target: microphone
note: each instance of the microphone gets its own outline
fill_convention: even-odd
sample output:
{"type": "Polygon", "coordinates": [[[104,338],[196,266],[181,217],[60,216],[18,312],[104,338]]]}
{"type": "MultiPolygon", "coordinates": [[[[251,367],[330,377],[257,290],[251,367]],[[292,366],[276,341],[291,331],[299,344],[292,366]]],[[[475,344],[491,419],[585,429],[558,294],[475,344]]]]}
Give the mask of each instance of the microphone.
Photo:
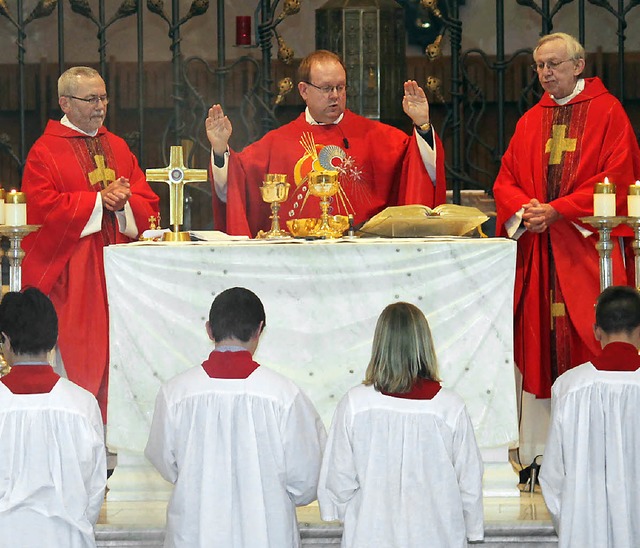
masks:
{"type": "Polygon", "coordinates": [[[349,149],[349,142],[344,133],[342,129],[339,124],[336,124],[336,126],[342,135],[343,137],[343,142],[345,149],[349,149]]]}

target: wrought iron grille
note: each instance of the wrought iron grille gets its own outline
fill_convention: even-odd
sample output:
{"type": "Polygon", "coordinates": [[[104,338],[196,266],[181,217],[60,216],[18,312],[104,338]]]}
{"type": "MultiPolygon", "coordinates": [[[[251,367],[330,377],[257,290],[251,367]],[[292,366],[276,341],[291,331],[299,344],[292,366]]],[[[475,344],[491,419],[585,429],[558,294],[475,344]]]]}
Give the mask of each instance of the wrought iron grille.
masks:
{"type": "MultiPolygon", "coordinates": [[[[256,56],[245,55],[229,64],[225,50],[224,0],[218,0],[217,63],[198,58],[184,59],[181,50],[181,31],[190,21],[208,11],[209,0],[192,0],[186,15],[180,15],[180,0],[172,0],[169,14],[162,0],[147,0],[146,8],[140,0],[124,0],[112,15],[107,15],[107,0],[68,0],[42,0],[27,14],[24,0],[0,0],[0,48],[16,50],[16,62],[4,67],[5,79],[0,71],[0,182],[17,188],[28,149],[42,131],[48,118],[57,116],[56,78],[65,68],[65,9],[84,17],[96,30],[95,65],[104,76],[115,107],[110,106],[108,127],[127,138],[143,167],[165,165],[170,144],[188,144],[188,159],[201,165],[208,160],[208,146],[202,123],[211,102],[219,102],[234,113],[234,146],[240,148],[286,120],[281,114],[283,96],[293,88],[291,63],[294,53],[276,29],[283,19],[299,12],[301,0],[259,0],[254,13],[256,56]],[[171,67],[171,88],[163,109],[151,98],[152,70],[143,57],[144,18],[159,17],[166,23],[168,36],[167,57],[171,67]],[[137,44],[137,60],[117,77],[109,58],[109,34],[113,25],[135,15],[136,25],[130,24],[131,41],[137,44]],[[25,63],[31,24],[42,19],[57,35],[57,63],[44,66],[25,63]],[[272,50],[277,44],[278,62],[272,62],[272,50]],[[149,118],[151,112],[162,111],[162,116],[149,118]],[[121,107],[119,118],[113,112],[121,107]]],[[[448,183],[458,203],[463,189],[483,189],[489,194],[502,156],[519,116],[539,99],[540,89],[529,68],[531,49],[505,52],[505,1],[467,0],[397,0],[407,10],[421,10],[422,16],[429,16],[438,33],[427,46],[423,58],[407,60],[408,77],[415,77],[427,87],[433,107],[435,126],[445,142],[448,183]],[[462,50],[465,22],[460,16],[462,3],[469,18],[475,9],[487,9],[488,3],[495,12],[495,29],[486,29],[487,35],[495,38],[495,56],[480,49],[462,50]]],[[[598,75],[627,108],[633,123],[640,118],[637,86],[628,77],[632,69],[624,48],[630,13],[640,4],[640,0],[516,0],[520,10],[539,19],[540,36],[553,31],[557,15],[571,4],[577,9],[578,38],[589,52],[587,73],[598,75]],[[617,52],[610,54],[594,53],[600,44],[589,42],[584,18],[587,10],[602,12],[601,20],[617,37],[617,52]]],[[[200,228],[210,222],[209,200],[202,199],[202,212],[194,211],[200,228]]],[[[193,191],[209,193],[205,185],[193,191]]]]}

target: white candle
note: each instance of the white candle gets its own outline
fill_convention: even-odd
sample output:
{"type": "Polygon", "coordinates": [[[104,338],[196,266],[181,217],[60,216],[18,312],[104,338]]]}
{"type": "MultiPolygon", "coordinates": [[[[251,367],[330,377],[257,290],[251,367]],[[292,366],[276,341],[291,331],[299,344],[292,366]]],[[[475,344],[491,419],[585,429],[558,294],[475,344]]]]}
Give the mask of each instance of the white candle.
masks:
{"type": "Polygon", "coordinates": [[[604,182],[594,184],[593,204],[594,216],[606,217],[615,216],[616,214],[616,189],[614,184],[610,183],[606,176],[604,182]]]}
{"type": "Polygon", "coordinates": [[[636,181],[634,185],[630,185],[628,193],[627,201],[628,211],[628,216],[633,217],[640,217],[640,181],[636,181]]]}
{"type": "Polygon", "coordinates": [[[0,189],[0,225],[4,225],[5,223],[5,190],[1,188],[0,189]]]}
{"type": "Polygon", "coordinates": [[[27,224],[26,195],[22,192],[18,192],[12,189],[11,193],[5,194],[5,203],[4,208],[5,220],[5,224],[9,226],[23,226],[27,224]]]}

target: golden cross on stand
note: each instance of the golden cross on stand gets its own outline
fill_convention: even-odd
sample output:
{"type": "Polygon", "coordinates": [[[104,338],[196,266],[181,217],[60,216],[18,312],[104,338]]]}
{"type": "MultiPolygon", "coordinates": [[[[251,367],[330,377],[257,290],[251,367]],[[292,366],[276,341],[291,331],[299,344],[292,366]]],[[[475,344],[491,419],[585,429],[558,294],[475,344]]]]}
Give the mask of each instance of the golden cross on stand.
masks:
{"type": "Polygon", "coordinates": [[[163,240],[176,241],[186,241],[190,240],[189,232],[179,232],[179,226],[183,224],[183,220],[184,204],[183,200],[184,192],[184,185],[188,183],[201,182],[207,182],[208,172],[206,169],[192,169],[185,167],[183,157],[183,150],[182,146],[171,146],[170,158],[170,162],[168,166],[164,168],[155,168],[146,170],[146,177],[148,182],[164,182],[169,184],[170,190],[170,223],[172,226],[172,232],[163,234],[163,240]]]}
{"type": "Polygon", "coordinates": [[[566,125],[563,124],[559,125],[553,125],[552,132],[552,137],[546,143],[545,152],[550,152],[549,165],[556,165],[561,163],[563,152],[571,152],[576,150],[577,139],[572,139],[565,137],[567,129],[566,125]]]}
{"type": "Polygon", "coordinates": [[[106,167],[104,156],[100,155],[95,155],[94,158],[97,168],[88,174],[89,180],[92,185],[100,183],[103,189],[107,187],[109,182],[115,181],[115,170],[106,167]]]}

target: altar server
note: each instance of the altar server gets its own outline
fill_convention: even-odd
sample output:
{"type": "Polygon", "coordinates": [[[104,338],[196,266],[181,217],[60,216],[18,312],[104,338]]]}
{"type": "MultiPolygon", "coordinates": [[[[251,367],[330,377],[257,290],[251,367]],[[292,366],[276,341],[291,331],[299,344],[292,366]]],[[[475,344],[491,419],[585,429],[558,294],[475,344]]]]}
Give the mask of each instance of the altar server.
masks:
{"type": "Polygon", "coordinates": [[[452,548],[466,546],[468,541],[483,540],[482,472],[483,465],[471,422],[464,403],[457,394],[440,386],[437,362],[428,322],[420,309],[408,303],[399,302],[387,306],[379,317],[375,331],[371,358],[363,384],[351,389],[339,403],[331,427],[322,466],[318,493],[321,515],[324,520],[340,520],[344,522],[343,547],[379,548],[433,546],[452,548]]]}
{"type": "Polygon", "coordinates": [[[318,414],[310,400],[293,382],[252,360],[266,322],[265,311],[259,298],[246,288],[235,287],[222,292],[213,300],[206,325],[207,334],[215,343],[215,348],[203,363],[180,374],[163,385],[158,394],[149,438],[145,454],[166,480],[175,485],[168,507],[165,547],[197,547],[222,546],[226,548],[297,547],[300,543],[295,507],[315,501],[319,471],[326,433],[318,414]]]}
{"type": "Polygon", "coordinates": [[[51,302],[39,289],[29,288],[21,292],[8,292],[0,303],[0,331],[2,339],[2,353],[12,370],[0,380],[0,546],[14,548],[80,548],[96,546],[94,529],[103,500],[106,483],[106,456],[101,415],[96,399],[88,391],[57,375],[47,361],[47,354],[54,347],[58,332],[58,318],[51,302]]]}
{"type": "Polygon", "coordinates": [[[593,331],[603,350],[597,357],[563,374],[553,384],[551,422],[540,474],[542,491],[559,537],[559,547],[602,548],[636,548],[640,541],[640,459],[637,454],[640,443],[640,422],[637,417],[640,407],[640,292],[630,286],[613,286],[604,290],[597,301],[593,331]]]}

